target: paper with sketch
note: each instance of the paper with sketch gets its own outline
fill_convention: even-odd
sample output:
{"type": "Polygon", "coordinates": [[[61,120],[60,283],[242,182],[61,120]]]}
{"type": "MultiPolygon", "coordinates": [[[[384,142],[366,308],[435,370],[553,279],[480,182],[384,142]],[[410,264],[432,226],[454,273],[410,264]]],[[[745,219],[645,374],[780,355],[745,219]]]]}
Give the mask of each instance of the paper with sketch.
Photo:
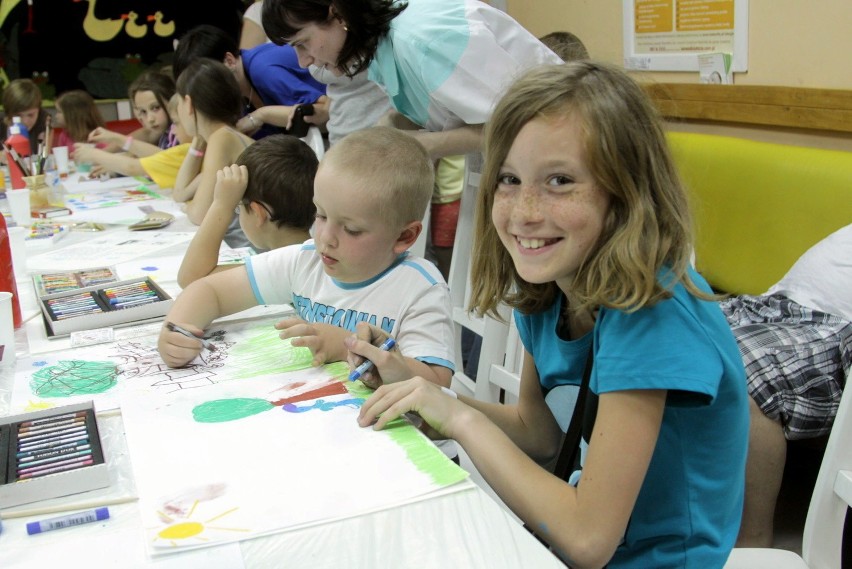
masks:
{"type": "Polygon", "coordinates": [[[147,394],[122,400],[122,413],[140,499],[139,505],[151,553],[156,554],[207,546],[364,514],[417,500],[439,491],[456,491],[467,475],[416,429],[402,419],[384,432],[358,426],[356,419],[362,402],[371,392],[360,383],[346,380],[347,365],[340,361],[339,380],[312,368],[279,376],[224,383],[200,390],[187,390],[171,395],[147,394]]]}
{"type": "Polygon", "coordinates": [[[310,367],[312,358],[309,349],[293,347],[289,341],[281,340],[273,324],[279,320],[275,318],[215,324],[208,328],[206,336],[216,347],[215,351],[204,350],[190,365],[176,369],[167,367],[157,351],[158,325],[146,336],[134,338],[125,337],[114,342],[21,357],[16,361],[14,382],[10,403],[11,412],[21,412],[93,400],[98,411],[117,408],[122,393],[157,392],[167,394],[204,387],[231,380],[244,379],[310,367]]]}
{"type": "Polygon", "coordinates": [[[132,232],[112,231],[99,235],[95,235],[82,242],[28,257],[27,264],[29,272],[72,270],[103,266],[114,265],[141,257],[150,258],[158,252],[181,244],[191,240],[194,234],[190,232],[172,232],[168,231],[148,232],[141,236],[132,232]]]}
{"type": "Polygon", "coordinates": [[[143,219],[146,214],[139,208],[148,206],[153,210],[168,213],[174,216],[176,220],[180,218],[186,217],[179,205],[170,199],[153,199],[148,201],[134,202],[124,202],[108,207],[76,210],[72,215],[61,218],[65,222],[90,222],[106,224],[123,225],[128,226],[143,219]]]}

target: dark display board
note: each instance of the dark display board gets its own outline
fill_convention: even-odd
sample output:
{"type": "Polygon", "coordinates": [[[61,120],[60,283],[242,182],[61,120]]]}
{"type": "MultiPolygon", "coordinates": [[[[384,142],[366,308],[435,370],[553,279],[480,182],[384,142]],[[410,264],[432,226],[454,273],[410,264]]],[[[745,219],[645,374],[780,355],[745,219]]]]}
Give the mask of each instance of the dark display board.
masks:
{"type": "Polygon", "coordinates": [[[39,83],[46,98],[70,89],[86,89],[96,98],[126,98],[128,84],[148,67],[162,67],[170,64],[175,40],[188,30],[199,24],[215,25],[238,37],[245,3],[240,0],[0,0],[0,65],[3,69],[2,82],[21,77],[32,78],[39,83]]]}

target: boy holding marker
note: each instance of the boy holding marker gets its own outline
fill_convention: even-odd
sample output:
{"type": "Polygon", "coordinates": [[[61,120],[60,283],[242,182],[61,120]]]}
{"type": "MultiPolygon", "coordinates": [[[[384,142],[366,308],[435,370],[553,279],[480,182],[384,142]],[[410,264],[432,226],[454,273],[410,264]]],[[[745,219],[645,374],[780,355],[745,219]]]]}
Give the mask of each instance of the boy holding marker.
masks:
{"type": "MultiPolygon", "coordinates": [[[[430,201],[434,177],[431,160],[421,144],[395,129],[377,127],[351,134],[332,148],[321,162],[314,183],[315,224],[313,230],[314,239],[249,258],[243,267],[210,275],[191,283],[176,300],[165,320],[199,334],[213,319],[261,304],[292,303],[300,317],[284,319],[275,325],[283,339],[293,338],[293,345],[311,348],[315,365],[347,359],[357,323],[368,322],[383,328],[397,343],[376,365],[385,383],[421,375],[440,385],[449,386],[453,371],[451,348],[453,335],[448,287],[434,265],[407,252],[422,231],[421,220],[430,201]]],[[[179,367],[193,360],[203,348],[200,341],[163,326],[159,340],[158,350],[168,366],[179,367]]]]}

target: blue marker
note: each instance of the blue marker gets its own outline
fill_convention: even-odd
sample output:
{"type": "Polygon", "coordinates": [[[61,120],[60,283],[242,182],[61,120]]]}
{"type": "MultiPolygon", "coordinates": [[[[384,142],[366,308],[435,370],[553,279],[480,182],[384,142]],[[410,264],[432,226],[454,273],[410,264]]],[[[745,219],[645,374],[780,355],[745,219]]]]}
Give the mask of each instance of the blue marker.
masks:
{"type": "Polygon", "coordinates": [[[104,520],[109,518],[109,512],[107,507],[102,507],[96,509],[67,515],[29,523],[27,525],[27,533],[31,535],[62,528],[85,524],[104,520]]]}
{"type": "MultiPolygon", "coordinates": [[[[366,373],[374,367],[373,362],[367,359],[354,370],[353,370],[349,376],[349,381],[355,381],[361,378],[366,373]]],[[[389,337],[378,347],[384,351],[389,351],[395,347],[396,343],[394,339],[389,337]]]]}

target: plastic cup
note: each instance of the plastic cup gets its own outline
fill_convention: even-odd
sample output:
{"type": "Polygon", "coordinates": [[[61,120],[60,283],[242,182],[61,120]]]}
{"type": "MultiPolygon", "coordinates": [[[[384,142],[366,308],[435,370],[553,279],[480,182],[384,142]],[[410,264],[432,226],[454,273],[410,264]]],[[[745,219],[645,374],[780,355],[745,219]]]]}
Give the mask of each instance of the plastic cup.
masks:
{"type": "Polygon", "coordinates": [[[24,189],[10,189],[6,191],[6,195],[9,205],[9,209],[16,224],[20,226],[29,226],[31,223],[31,214],[30,191],[29,187],[24,189]]]}
{"type": "Polygon", "coordinates": [[[14,275],[17,281],[21,281],[27,277],[27,265],[26,238],[29,228],[22,226],[13,226],[7,228],[9,238],[12,257],[14,275]]]}
{"type": "Polygon", "coordinates": [[[66,145],[52,148],[53,155],[55,159],[56,167],[60,177],[64,179],[69,175],[69,149],[66,145]]]}
{"type": "MultiPolygon", "coordinates": [[[[90,162],[75,161],[76,169],[77,173],[87,173],[91,172],[93,166],[94,165],[90,162]]],[[[92,143],[77,143],[77,147],[93,147],[96,145],[92,143]]]]}
{"type": "Polygon", "coordinates": [[[12,307],[12,292],[0,291],[0,364],[4,365],[9,364],[15,361],[15,341],[12,307]]]}

